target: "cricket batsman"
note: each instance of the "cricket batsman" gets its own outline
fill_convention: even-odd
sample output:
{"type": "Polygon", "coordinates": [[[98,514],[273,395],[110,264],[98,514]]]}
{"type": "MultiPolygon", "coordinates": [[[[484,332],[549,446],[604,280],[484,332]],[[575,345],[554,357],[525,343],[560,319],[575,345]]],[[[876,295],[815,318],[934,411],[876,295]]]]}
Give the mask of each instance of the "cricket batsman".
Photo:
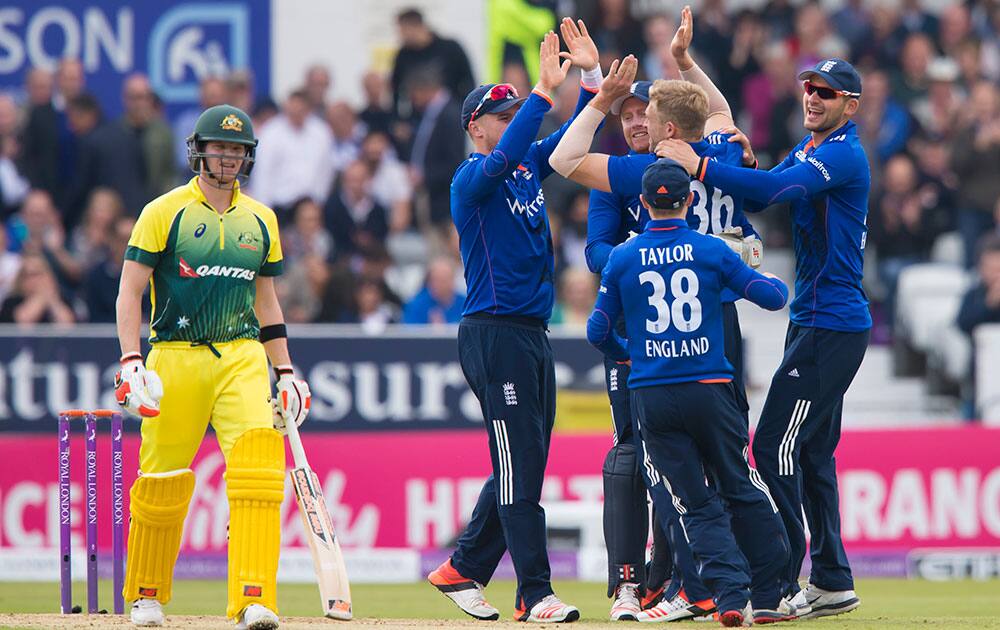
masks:
{"type": "Polygon", "coordinates": [[[116,381],[116,399],[128,412],[141,417],[140,475],[130,490],[131,515],[124,597],[132,603],[131,620],[136,626],[163,626],[163,605],[171,600],[172,576],[195,479],[190,466],[211,421],[226,462],[225,478],[230,511],[227,618],[235,619],[238,627],[258,630],[278,628],[276,585],[284,479],[284,447],[281,432],[289,421],[300,425],[309,410],[310,393],[306,382],[294,379],[282,315],[272,279],[282,272],[282,252],[274,211],[241,192],[239,182],[251,172],[257,143],[249,116],[238,108],[222,104],[203,111],[187,141],[189,165],[197,175],[186,184],[155,199],[142,210],[127,246],[117,302],[117,328],[122,354],[116,381]],[[140,349],[141,298],[147,282],[151,288],[150,352],[144,363],[140,349]],[[267,360],[275,367],[278,394],[272,405],[267,360]]]}

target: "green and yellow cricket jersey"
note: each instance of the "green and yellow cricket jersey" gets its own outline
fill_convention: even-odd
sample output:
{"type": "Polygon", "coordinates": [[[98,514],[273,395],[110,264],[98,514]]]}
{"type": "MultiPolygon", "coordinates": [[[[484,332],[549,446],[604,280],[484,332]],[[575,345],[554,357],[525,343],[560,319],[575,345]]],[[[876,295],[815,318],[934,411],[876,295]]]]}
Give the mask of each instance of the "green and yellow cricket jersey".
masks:
{"type": "Polygon", "coordinates": [[[150,342],[166,341],[219,342],[258,337],[259,325],[254,311],[256,275],[275,276],[282,272],[282,255],[276,217],[272,210],[236,189],[231,207],[221,215],[208,204],[195,177],[186,185],[177,188],[150,202],[141,212],[130,238],[125,258],[152,267],[151,286],[152,313],[150,342]]]}

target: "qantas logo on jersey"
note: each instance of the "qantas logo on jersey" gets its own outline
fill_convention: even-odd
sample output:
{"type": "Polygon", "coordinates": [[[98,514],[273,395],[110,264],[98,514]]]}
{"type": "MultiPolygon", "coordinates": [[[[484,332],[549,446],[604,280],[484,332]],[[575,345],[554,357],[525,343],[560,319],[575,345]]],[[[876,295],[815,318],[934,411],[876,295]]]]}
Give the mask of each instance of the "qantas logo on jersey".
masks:
{"type": "Polygon", "coordinates": [[[214,265],[212,266],[202,265],[197,268],[198,277],[217,276],[246,280],[250,281],[254,280],[256,272],[252,270],[239,267],[214,265]]]}
{"type": "Polygon", "coordinates": [[[189,278],[196,278],[200,277],[199,273],[194,270],[183,258],[179,258],[179,273],[180,277],[189,278]]]}

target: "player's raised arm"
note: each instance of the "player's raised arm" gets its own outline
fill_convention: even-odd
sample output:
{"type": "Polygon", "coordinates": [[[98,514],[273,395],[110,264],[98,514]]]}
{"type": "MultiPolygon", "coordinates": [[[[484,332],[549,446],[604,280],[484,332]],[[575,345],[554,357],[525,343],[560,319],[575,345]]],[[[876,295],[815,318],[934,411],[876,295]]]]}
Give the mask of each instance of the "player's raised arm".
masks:
{"type": "Polygon", "coordinates": [[[551,30],[540,43],[540,63],[539,80],[528,99],[520,99],[513,87],[507,84],[484,86],[470,94],[463,106],[463,122],[478,152],[486,156],[482,159],[467,161],[460,166],[452,183],[452,191],[466,203],[487,197],[506,179],[512,169],[521,163],[535,139],[544,115],[552,106],[552,95],[565,78],[571,65],[570,59],[560,63],[558,37],[551,30]],[[481,90],[482,94],[477,103],[468,101],[481,90]],[[507,109],[521,107],[513,117],[507,109]]]}
{"type": "Polygon", "coordinates": [[[709,114],[705,124],[704,131],[705,135],[733,125],[733,117],[730,105],[725,97],[709,77],[695,62],[689,53],[689,49],[693,36],[693,18],[690,6],[685,6],[682,11],[680,24],[671,42],[670,51],[678,66],[682,78],[703,88],[709,96],[709,114]]]}
{"type": "Polygon", "coordinates": [[[584,186],[610,192],[611,188],[607,170],[609,155],[588,152],[595,133],[614,102],[619,98],[628,95],[638,67],[638,61],[633,55],[629,55],[623,60],[613,62],[608,74],[605,78],[597,95],[576,117],[568,128],[549,158],[549,163],[556,172],[584,186]]]}

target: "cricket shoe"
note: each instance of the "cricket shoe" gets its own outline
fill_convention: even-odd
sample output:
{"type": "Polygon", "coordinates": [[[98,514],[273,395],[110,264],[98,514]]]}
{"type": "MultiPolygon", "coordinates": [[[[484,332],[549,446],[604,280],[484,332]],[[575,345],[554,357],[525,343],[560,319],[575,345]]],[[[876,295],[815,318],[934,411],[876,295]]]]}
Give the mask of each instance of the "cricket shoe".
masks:
{"type": "Polygon", "coordinates": [[[147,599],[144,598],[133,601],[130,613],[130,620],[135,626],[142,627],[158,627],[164,625],[164,616],[161,603],[155,599],[147,599]]]}
{"type": "Polygon", "coordinates": [[[743,610],[727,610],[720,613],[718,619],[720,623],[723,627],[750,627],[753,623],[753,611],[749,602],[743,610]]]}
{"type": "Polygon", "coordinates": [[[645,610],[657,605],[661,602],[666,588],[662,585],[656,589],[651,589],[647,588],[641,599],[640,604],[642,610],[645,610]]]}
{"type": "Polygon", "coordinates": [[[443,594],[450,599],[465,613],[479,620],[497,620],[500,616],[499,611],[488,603],[485,599],[483,585],[473,580],[465,578],[453,567],[449,558],[427,576],[428,581],[443,594]]]}
{"type": "Polygon", "coordinates": [[[668,601],[662,601],[655,606],[641,612],[637,616],[637,620],[644,623],[667,622],[701,618],[716,612],[716,605],[711,598],[692,603],[687,599],[685,591],[681,590],[674,598],[668,601]]]}
{"type": "Polygon", "coordinates": [[[792,621],[799,618],[797,608],[785,598],[782,599],[776,609],[753,609],[753,623],[761,625],[788,621],[792,621]]]}
{"type": "Polygon", "coordinates": [[[572,622],[578,620],[580,616],[579,610],[575,607],[564,603],[554,594],[550,594],[534,605],[529,611],[524,609],[523,599],[520,606],[515,610],[514,617],[515,621],[542,623],[572,622]]]}
{"type": "Polygon", "coordinates": [[[279,618],[275,613],[263,605],[257,604],[249,604],[243,611],[239,617],[236,626],[237,630],[276,630],[279,626],[279,618]]]}
{"type": "Polygon", "coordinates": [[[640,602],[637,595],[638,585],[634,583],[624,582],[618,585],[616,589],[616,598],[611,608],[610,617],[611,621],[637,621],[637,614],[641,611],[640,602]]]}
{"type": "Polygon", "coordinates": [[[792,598],[790,603],[797,611],[798,619],[808,619],[826,616],[836,615],[849,612],[859,607],[861,603],[854,590],[830,591],[815,586],[810,583],[792,598]]]}

